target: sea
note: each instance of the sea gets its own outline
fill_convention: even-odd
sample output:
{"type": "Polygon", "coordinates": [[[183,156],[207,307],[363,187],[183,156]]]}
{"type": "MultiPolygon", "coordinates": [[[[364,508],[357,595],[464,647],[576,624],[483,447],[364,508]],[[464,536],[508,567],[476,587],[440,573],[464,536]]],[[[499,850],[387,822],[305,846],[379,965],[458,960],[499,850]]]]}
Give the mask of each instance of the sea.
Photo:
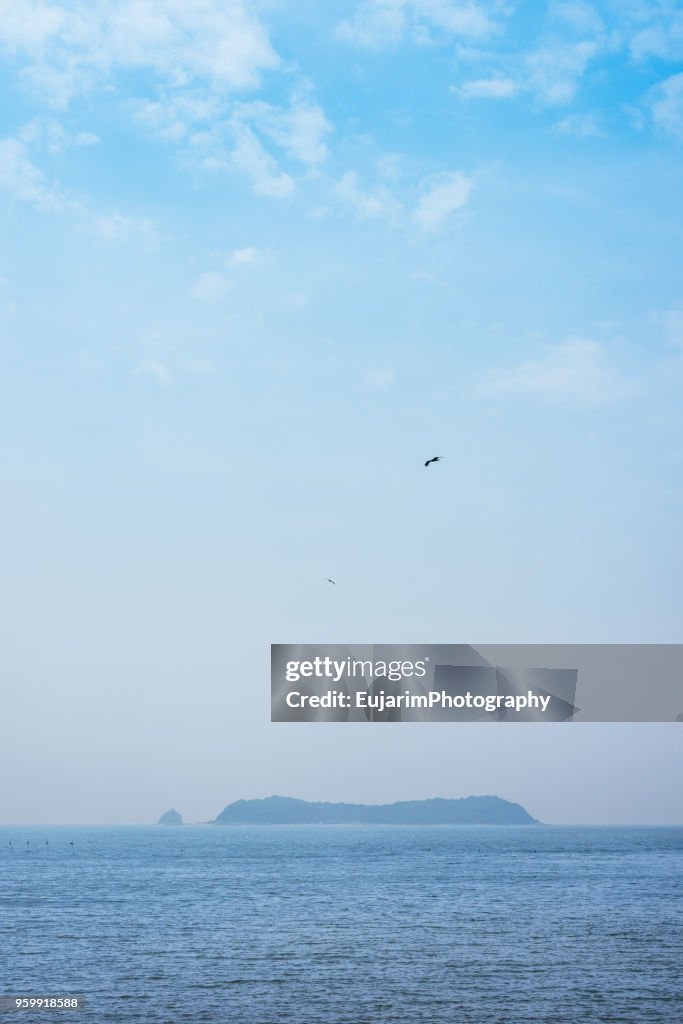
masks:
{"type": "Polygon", "coordinates": [[[683,828],[476,827],[230,826],[201,825],[176,827],[4,827],[0,829],[0,1018],[9,1022],[60,1021],[131,1024],[143,1022],[241,1024],[622,1024],[681,1024],[683,1020],[683,828]],[[15,999],[79,998],[79,1008],[15,1008],[15,999]]]}

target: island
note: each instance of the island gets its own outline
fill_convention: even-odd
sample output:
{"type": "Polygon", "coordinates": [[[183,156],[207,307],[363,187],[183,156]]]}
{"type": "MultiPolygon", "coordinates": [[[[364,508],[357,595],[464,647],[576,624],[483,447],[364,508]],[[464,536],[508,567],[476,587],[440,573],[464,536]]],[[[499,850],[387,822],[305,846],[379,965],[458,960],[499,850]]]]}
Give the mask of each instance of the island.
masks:
{"type": "Polygon", "coordinates": [[[172,808],[160,816],[158,823],[159,825],[170,826],[175,826],[182,825],[183,821],[182,817],[178,811],[172,808]]]}
{"type": "Polygon", "coordinates": [[[495,796],[473,796],[456,799],[437,798],[377,805],[311,802],[300,799],[278,796],[272,796],[264,799],[246,800],[242,799],[227,805],[211,824],[220,825],[276,825],[307,825],[330,824],[379,825],[529,825],[540,824],[522,806],[495,796]]]}

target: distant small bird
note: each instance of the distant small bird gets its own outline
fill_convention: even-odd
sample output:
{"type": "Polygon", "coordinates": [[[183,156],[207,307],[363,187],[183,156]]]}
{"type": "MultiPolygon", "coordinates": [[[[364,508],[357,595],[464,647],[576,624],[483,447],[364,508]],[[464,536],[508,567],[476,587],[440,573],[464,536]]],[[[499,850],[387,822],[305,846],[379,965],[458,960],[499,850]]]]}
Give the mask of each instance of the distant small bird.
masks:
{"type": "Polygon", "coordinates": [[[13,852],[14,850],[14,848],[12,840],[10,840],[8,845],[13,852]]]}
{"type": "Polygon", "coordinates": [[[28,839],[26,842],[26,853],[30,852],[29,851],[30,842],[28,839]]]}
{"type": "Polygon", "coordinates": [[[328,582],[329,582],[333,585],[336,585],[336,583],[335,581],[328,577],[329,578],[326,578],[328,582]]]}
{"type": "Polygon", "coordinates": [[[442,460],[440,459],[443,458],[438,456],[427,460],[424,464],[425,467],[428,467],[431,463],[435,463],[442,460]]]}
{"type": "Polygon", "coordinates": [[[72,846],[72,855],[75,854],[75,845],[73,840],[68,844],[72,846]]]}

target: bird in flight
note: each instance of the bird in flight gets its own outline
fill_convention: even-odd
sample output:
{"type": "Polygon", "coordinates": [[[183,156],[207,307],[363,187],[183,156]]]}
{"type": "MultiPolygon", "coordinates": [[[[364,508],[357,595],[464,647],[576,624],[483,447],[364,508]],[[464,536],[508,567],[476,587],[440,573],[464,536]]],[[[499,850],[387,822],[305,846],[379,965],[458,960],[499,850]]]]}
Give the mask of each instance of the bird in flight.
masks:
{"type": "Polygon", "coordinates": [[[326,580],[332,584],[332,585],[336,585],[336,582],[330,578],[328,577],[327,576],[326,580]]]}
{"type": "Polygon", "coordinates": [[[428,467],[431,463],[435,463],[442,460],[440,459],[443,458],[438,456],[427,460],[424,464],[425,467],[428,467]]]}

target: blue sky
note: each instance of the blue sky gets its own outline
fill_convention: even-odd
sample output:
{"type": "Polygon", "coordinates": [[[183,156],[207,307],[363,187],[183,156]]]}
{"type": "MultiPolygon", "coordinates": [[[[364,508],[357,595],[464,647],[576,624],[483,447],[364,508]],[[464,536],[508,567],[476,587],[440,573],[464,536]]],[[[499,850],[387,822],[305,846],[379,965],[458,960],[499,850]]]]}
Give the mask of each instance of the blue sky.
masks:
{"type": "MultiPolygon", "coordinates": [[[[232,797],[272,792],[274,773],[295,795],[358,799],[374,753],[357,776],[320,771],[320,791],[305,792],[300,734],[268,726],[267,644],[278,642],[679,641],[681,614],[683,291],[681,280],[683,109],[683,13],[677,3],[456,3],[451,0],[360,0],[356,3],[101,0],[97,3],[0,0],[0,448],[4,468],[2,613],[9,718],[32,726],[15,734],[0,756],[21,781],[3,815],[8,820],[147,820],[174,802],[207,817],[232,797]],[[84,764],[101,767],[100,785],[82,782],[84,764]],[[128,768],[119,765],[120,736],[126,736],[128,768]],[[423,460],[436,453],[445,459],[425,474],[423,460]]],[[[533,766],[514,774],[520,758],[474,730],[458,736],[468,765],[494,757],[498,777],[464,776],[465,793],[500,780],[539,817],[586,819],[581,787],[556,811],[533,766]]],[[[660,778],[681,769],[679,735],[664,728],[640,734],[660,778]]],[[[433,795],[453,737],[409,729],[411,749],[438,748],[418,795],[433,795]]],[[[631,747],[615,730],[609,799],[615,799],[631,747]]],[[[583,728],[566,755],[585,758],[589,734],[599,763],[603,734],[583,728]]],[[[665,815],[647,794],[632,815],[665,815]]],[[[368,799],[402,796],[378,782],[368,799]]],[[[346,758],[349,735],[338,735],[335,749],[346,758]]]]}

